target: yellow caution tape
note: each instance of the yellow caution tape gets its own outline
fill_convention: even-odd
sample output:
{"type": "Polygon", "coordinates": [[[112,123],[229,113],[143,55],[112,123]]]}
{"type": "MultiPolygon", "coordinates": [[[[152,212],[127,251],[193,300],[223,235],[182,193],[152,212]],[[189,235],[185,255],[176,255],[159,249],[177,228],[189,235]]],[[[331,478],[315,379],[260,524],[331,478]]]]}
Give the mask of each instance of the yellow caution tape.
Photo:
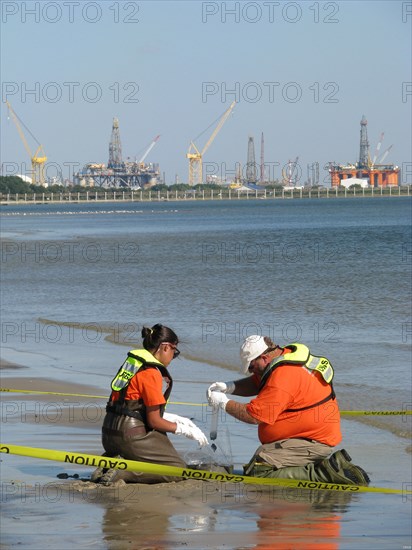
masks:
{"type": "Polygon", "coordinates": [[[0,452],[5,453],[63,462],[80,466],[88,466],[96,468],[108,468],[179,477],[186,479],[209,480],[224,482],[252,484],[256,485],[275,486],[294,488],[325,490],[343,492],[361,492],[394,494],[411,495],[412,491],[397,489],[326,483],[291,479],[267,478],[261,478],[232,474],[162,465],[116,458],[111,458],[95,455],[13,445],[4,444],[0,443],[0,452]]]}
{"type": "Polygon", "coordinates": [[[5,388],[0,388],[0,392],[19,393],[31,394],[46,395],[57,395],[62,396],[81,397],[90,398],[103,399],[107,399],[107,396],[98,396],[86,394],[69,393],[55,392],[32,390],[13,389],[5,388]]]}
{"type": "MultiPolygon", "coordinates": [[[[51,392],[32,390],[13,389],[5,388],[0,388],[0,392],[7,392],[44,395],[54,395],[63,396],[80,397],[98,399],[108,399],[108,396],[101,396],[85,394],[67,393],[51,392]]],[[[342,415],[362,415],[369,416],[367,415],[392,416],[412,415],[412,410],[384,411],[343,410],[339,412],[342,415]]],[[[167,404],[193,406],[208,406],[208,403],[177,402],[169,401],[167,404]]]]}
{"type": "Polygon", "coordinates": [[[412,415],[412,410],[389,411],[362,411],[350,410],[348,411],[340,411],[341,416],[342,415],[364,415],[369,416],[367,415],[390,416],[412,415]]]}

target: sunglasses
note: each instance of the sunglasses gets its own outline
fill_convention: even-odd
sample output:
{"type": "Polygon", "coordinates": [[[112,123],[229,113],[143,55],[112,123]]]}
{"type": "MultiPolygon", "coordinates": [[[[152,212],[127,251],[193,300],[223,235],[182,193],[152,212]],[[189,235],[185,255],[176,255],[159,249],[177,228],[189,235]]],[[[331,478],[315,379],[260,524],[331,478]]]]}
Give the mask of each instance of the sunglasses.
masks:
{"type": "Polygon", "coordinates": [[[180,350],[177,349],[177,346],[169,342],[164,342],[160,345],[168,345],[172,347],[173,351],[173,359],[177,358],[180,354],[181,353],[180,350]]]}
{"type": "Polygon", "coordinates": [[[280,346],[275,345],[277,346],[270,348],[268,348],[262,353],[257,357],[250,362],[248,369],[249,372],[252,372],[254,367],[255,366],[251,364],[253,363],[259,359],[264,355],[265,355],[277,349],[281,349],[280,346]]]}

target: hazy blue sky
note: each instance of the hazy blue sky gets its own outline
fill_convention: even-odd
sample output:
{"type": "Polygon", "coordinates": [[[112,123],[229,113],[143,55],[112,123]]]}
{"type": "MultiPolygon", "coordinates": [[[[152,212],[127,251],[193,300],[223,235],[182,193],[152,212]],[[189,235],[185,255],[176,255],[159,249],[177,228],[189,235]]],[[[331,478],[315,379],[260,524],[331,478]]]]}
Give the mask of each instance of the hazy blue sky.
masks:
{"type": "MultiPolygon", "coordinates": [[[[302,2],[100,1],[1,1],[2,14],[1,55],[2,104],[1,113],[2,162],[9,172],[14,163],[27,165],[28,158],[4,103],[7,98],[21,119],[42,144],[51,164],[47,174],[54,175],[54,165],[61,166],[64,177],[88,162],[107,162],[113,116],[119,118],[124,158],[139,156],[157,134],[162,136],[146,160],[159,163],[170,184],[178,174],[180,181],[187,181],[187,152],[189,143],[219,117],[234,99],[239,102],[204,157],[205,170],[210,172],[217,167],[228,175],[234,172],[236,162],[246,163],[248,136],[255,136],[256,159],[259,163],[261,132],[265,138],[265,159],[274,177],[280,177],[282,165],[298,156],[305,180],[307,163],[320,162],[321,182],[326,176],[323,166],[329,161],[356,162],[359,156],[359,124],[363,113],[366,117],[372,157],[382,131],[386,133],[380,152],[394,144],[385,162],[393,162],[411,173],[411,108],[412,102],[411,49],[412,2],[384,1],[302,2]]],[[[195,142],[201,150],[214,128],[210,128],[195,142]]],[[[28,136],[32,149],[36,143],[28,136]]]]}

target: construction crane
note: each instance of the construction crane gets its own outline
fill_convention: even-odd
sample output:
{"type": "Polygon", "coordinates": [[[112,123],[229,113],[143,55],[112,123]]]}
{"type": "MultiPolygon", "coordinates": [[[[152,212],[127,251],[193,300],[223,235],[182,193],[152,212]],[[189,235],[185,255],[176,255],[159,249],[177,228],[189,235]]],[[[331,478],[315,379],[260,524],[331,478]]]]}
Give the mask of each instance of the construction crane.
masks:
{"type": "Polygon", "coordinates": [[[189,185],[192,186],[203,182],[203,156],[213,141],[231,113],[236,103],[235,100],[220,118],[218,124],[207,142],[200,153],[193,140],[191,141],[188,152],[186,156],[189,161],[189,185]]]}
{"type": "Polygon", "coordinates": [[[384,160],[389,153],[393,146],[394,145],[392,145],[386,149],[380,158],[378,160],[378,157],[380,150],[384,137],[384,133],[382,132],[379,139],[375,152],[374,156],[370,163],[370,167],[373,171],[375,165],[379,165],[383,163],[384,160]]]}
{"type": "Polygon", "coordinates": [[[379,160],[379,164],[382,164],[384,160],[389,153],[393,146],[392,144],[391,146],[386,149],[382,156],[379,160]]]}
{"type": "Polygon", "coordinates": [[[44,185],[44,165],[47,160],[42,146],[31,132],[19,118],[12,108],[9,102],[7,100],[6,102],[9,112],[16,126],[17,130],[25,148],[31,159],[31,163],[32,183],[36,185],[44,185]],[[21,127],[20,122],[24,126],[38,145],[37,151],[33,155],[29,146],[24,133],[21,127]]]}
{"type": "Polygon", "coordinates": [[[157,135],[153,140],[150,145],[145,152],[139,161],[139,164],[142,164],[149,153],[155,145],[159,139],[161,135],[157,135]]]}
{"type": "Polygon", "coordinates": [[[376,163],[379,153],[384,137],[384,132],[382,132],[380,136],[379,140],[377,144],[373,159],[372,160],[370,163],[370,166],[373,170],[373,168],[376,163]]]}

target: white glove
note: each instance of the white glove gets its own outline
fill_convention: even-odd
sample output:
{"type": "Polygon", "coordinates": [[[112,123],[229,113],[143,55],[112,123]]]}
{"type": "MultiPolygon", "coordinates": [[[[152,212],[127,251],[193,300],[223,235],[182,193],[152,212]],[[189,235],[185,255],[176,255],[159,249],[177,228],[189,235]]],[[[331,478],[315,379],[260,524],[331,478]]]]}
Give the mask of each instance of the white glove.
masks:
{"type": "Polygon", "coordinates": [[[229,401],[228,397],[225,394],[218,391],[208,391],[208,401],[209,405],[216,409],[220,408],[225,411],[227,403],[229,401]]]}
{"type": "Polygon", "coordinates": [[[165,412],[163,414],[163,418],[168,421],[177,423],[179,421],[180,423],[190,427],[196,427],[196,425],[188,418],[177,415],[173,413],[169,413],[165,412]]]}
{"type": "MultiPolygon", "coordinates": [[[[201,447],[209,444],[206,436],[196,425],[190,426],[181,422],[179,419],[175,421],[177,425],[176,429],[174,433],[178,435],[183,435],[188,438],[197,441],[201,447]]],[[[189,419],[184,419],[187,420],[189,419]]]]}
{"type": "Polygon", "coordinates": [[[231,381],[227,382],[215,382],[209,386],[208,391],[218,391],[227,394],[232,394],[235,390],[235,383],[234,381],[231,381]]]}

